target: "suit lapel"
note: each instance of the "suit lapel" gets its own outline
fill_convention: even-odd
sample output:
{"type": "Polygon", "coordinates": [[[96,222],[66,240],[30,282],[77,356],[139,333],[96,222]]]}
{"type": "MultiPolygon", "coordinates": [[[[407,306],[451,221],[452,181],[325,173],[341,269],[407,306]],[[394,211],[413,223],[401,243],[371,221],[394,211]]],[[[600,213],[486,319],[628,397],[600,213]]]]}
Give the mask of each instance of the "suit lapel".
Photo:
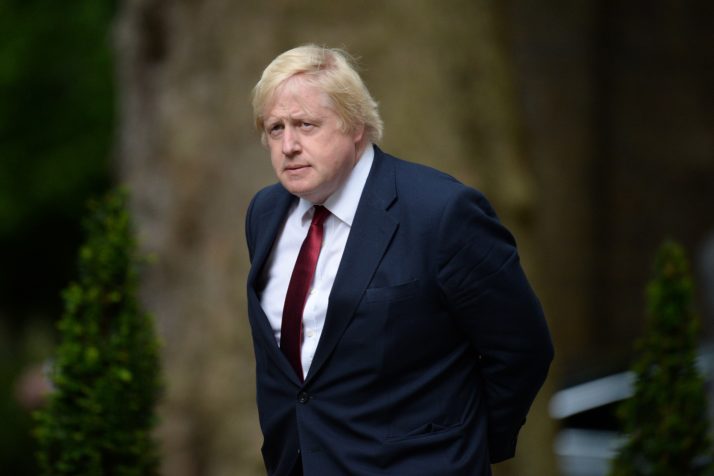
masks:
{"type": "Polygon", "coordinates": [[[398,219],[390,208],[396,197],[394,162],[375,146],[375,159],[360,200],[353,224],[330,295],[325,324],[315,355],[306,379],[307,384],[326,362],[352,318],[361,298],[398,226],[398,219]]]}
{"type": "Polygon", "coordinates": [[[271,203],[270,209],[254,218],[254,225],[257,229],[255,254],[252,261],[247,283],[249,297],[248,301],[254,305],[254,312],[250,312],[249,317],[253,318],[253,326],[264,342],[264,348],[279,368],[298,384],[297,376],[287,360],[278,347],[274,334],[268,319],[261,307],[257,289],[258,281],[285,217],[295,197],[282,187],[278,187],[275,196],[266,197],[271,203]]]}
{"type": "Polygon", "coordinates": [[[257,234],[255,240],[255,253],[253,257],[248,277],[248,283],[250,287],[255,286],[267,258],[273,246],[275,240],[289,208],[295,197],[280,186],[276,186],[274,196],[266,197],[266,200],[273,202],[268,210],[257,215],[253,220],[253,228],[256,228],[257,234]]]}

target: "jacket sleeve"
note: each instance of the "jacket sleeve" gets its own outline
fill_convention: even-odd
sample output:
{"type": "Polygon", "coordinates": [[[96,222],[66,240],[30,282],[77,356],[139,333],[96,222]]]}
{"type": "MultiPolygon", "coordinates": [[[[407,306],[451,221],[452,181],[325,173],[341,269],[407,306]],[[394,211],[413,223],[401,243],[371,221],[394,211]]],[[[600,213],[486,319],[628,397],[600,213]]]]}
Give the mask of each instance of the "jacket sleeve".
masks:
{"type": "Polygon", "coordinates": [[[465,187],[449,201],[444,211],[439,228],[439,269],[438,280],[451,314],[467,336],[477,352],[488,405],[488,428],[490,457],[492,464],[514,456],[517,436],[532,403],[546,376],[553,354],[553,348],[542,309],[521,268],[514,240],[510,233],[501,225],[487,200],[477,191],[465,187]]]}

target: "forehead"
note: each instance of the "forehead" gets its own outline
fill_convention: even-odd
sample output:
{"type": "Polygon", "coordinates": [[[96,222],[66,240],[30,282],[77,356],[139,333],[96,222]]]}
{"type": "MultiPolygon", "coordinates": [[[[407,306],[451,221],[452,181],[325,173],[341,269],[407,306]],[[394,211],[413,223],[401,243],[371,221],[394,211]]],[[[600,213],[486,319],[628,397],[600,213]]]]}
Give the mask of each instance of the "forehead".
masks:
{"type": "Polygon", "coordinates": [[[328,114],[333,112],[333,105],[331,99],[322,89],[299,76],[294,76],[281,84],[275,91],[271,99],[266,105],[264,118],[279,118],[292,116],[300,114],[315,115],[321,115],[328,114]]]}

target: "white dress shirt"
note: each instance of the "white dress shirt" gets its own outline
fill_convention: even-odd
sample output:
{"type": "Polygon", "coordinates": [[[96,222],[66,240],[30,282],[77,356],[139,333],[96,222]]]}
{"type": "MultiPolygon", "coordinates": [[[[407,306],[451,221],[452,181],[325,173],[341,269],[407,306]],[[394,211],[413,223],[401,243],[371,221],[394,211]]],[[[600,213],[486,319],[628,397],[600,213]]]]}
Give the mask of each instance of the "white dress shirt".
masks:
{"type": "MultiPolygon", "coordinates": [[[[303,313],[303,340],[301,350],[301,358],[304,375],[307,375],[324,326],[329,297],[345,247],[362,192],[371,168],[374,157],[373,145],[368,144],[344,184],[329,197],[323,204],[331,213],[324,222],[323,244],[319,256],[314,276],[303,313]]],[[[313,204],[301,198],[289,210],[283,228],[279,233],[270,255],[263,269],[262,282],[266,284],[260,297],[261,305],[270,322],[278,346],[280,341],[283,307],[289,283],[298,254],[303,242],[307,235],[314,212],[313,204]]]]}

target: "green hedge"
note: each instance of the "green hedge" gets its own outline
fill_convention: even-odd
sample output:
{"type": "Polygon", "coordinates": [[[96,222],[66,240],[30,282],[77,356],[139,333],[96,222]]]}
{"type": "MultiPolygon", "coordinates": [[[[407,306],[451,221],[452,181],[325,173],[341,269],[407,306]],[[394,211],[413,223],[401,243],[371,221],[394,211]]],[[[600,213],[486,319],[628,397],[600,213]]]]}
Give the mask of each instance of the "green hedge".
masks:
{"type": "Polygon", "coordinates": [[[86,222],[87,240],[79,253],[79,279],[64,291],[65,311],[59,325],[61,339],[51,371],[54,391],[46,408],[37,414],[38,462],[44,475],[60,476],[65,475],[110,475],[125,476],[158,474],[158,452],[151,432],[156,422],[155,407],[160,394],[158,348],[152,318],[140,309],[137,296],[139,262],[126,205],[127,197],[124,192],[112,192],[103,201],[90,203],[90,216],[86,222]]]}
{"type": "Polygon", "coordinates": [[[712,474],[711,455],[706,395],[703,380],[695,364],[697,349],[699,323],[693,308],[693,288],[688,264],[683,249],[675,243],[667,242],[660,248],[655,261],[654,277],[647,288],[648,314],[648,326],[644,336],[637,346],[638,357],[633,367],[636,374],[635,394],[620,409],[627,440],[615,459],[611,472],[611,476],[686,476],[712,474]]]}

